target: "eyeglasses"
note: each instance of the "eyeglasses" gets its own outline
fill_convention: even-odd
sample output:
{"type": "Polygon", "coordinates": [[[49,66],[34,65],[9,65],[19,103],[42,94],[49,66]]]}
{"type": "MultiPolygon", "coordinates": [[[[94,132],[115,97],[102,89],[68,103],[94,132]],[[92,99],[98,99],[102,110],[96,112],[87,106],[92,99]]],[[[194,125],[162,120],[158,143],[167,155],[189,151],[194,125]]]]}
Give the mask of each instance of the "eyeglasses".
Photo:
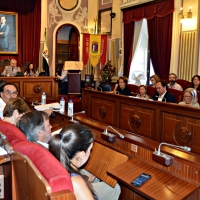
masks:
{"type": "Polygon", "coordinates": [[[7,90],[4,92],[8,95],[12,95],[10,94],[14,95],[17,95],[19,93],[16,91],[12,92],[8,90],[7,90]]]}
{"type": "Polygon", "coordinates": [[[193,96],[184,96],[184,98],[191,98],[193,96]]]}

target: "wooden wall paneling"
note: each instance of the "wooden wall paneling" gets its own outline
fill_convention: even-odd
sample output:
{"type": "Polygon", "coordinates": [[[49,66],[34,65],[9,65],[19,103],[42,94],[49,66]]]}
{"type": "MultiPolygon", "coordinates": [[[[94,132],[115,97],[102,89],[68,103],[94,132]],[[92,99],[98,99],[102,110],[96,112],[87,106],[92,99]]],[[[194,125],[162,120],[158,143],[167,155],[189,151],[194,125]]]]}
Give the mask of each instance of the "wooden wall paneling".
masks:
{"type": "Polygon", "coordinates": [[[117,116],[116,115],[116,108],[117,110],[116,102],[114,101],[104,99],[100,98],[92,97],[91,101],[92,103],[91,107],[92,115],[91,117],[95,120],[104,122],[112,126],[116,126],[115,120],[117,116]]]}
{"type": "Polygon", "coordinates": [[[39,76],[40,77],[1,77],[1,80],[6,80],[4,81],[15,83],[18,88],[19,93],[18,95],[22,97],[32,98],[32,99],[40,101],[42,92],[45,92],[47,97],[47,100],[58,100],[58,83],[55,78],[56,77],[51,77],[47,76],[43,77],[39,76]]]}

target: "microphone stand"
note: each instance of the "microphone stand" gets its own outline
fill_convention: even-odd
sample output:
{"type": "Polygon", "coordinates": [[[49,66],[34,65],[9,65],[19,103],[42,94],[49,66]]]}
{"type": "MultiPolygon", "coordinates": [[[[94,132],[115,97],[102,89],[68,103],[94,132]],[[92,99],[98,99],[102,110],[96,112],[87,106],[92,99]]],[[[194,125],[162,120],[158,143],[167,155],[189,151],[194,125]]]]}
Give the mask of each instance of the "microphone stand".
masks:
{"type": "Polygon", "coordinates": [[[80,111],[82,112],[73,113],[75,114],[71,115],[71,119],[69,121],[74,123],[78,123],[78,121],[74,120],[74,115],[80,114],[84,114],[86,112],[84,111],[80,111]]]}

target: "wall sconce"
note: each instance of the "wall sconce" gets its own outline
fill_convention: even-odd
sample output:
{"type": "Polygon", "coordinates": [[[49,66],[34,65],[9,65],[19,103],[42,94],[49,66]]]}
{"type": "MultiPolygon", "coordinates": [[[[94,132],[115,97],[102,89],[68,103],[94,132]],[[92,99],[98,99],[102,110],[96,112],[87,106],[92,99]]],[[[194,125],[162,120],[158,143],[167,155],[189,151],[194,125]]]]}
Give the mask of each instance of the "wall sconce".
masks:
{"type": "Polygon", "coordinates": [[[180,10],[180,13],[179,14],[180,18],[184,19],[185,18],[192,18],[192,8],[190,5],[189,10],[187,13],[187,15],[184,15],[183,13],[183,9],[181,6],[180,10]]]}

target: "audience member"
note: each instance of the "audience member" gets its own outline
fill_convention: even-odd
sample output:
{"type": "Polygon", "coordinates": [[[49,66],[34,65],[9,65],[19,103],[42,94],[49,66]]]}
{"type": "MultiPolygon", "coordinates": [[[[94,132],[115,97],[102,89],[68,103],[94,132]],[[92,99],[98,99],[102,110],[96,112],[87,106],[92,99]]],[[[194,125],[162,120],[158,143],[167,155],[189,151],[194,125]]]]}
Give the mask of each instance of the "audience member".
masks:
{"type": "Polygon", "coordinates": [[[198,99],[197,95],[197,91],[195,89],[191,88],[188,88],[184,90],[184,94],[183,98],[184,97],[182,102],[179,102],[180,105],[191,106],[195,107],[199,107],[198,99]]]}
{"type": "Polygon", "coordinates": [[[160,79],[158,75],[156,74],[155,74],[151,76],[150,79],[151,83],[150,86],[155,87],[156,82],[159,81],[160,81],[160,79]]]}
{"type": "Polygon", "coordinates": [[[9,66],[5,66],[5,68],[3,72],[2,71],[2,75],[7,76],[14,76],[18,73],[16,72],[21,72],[21,71],[20,67],[17,67],[17,61],[15,59],[11,59],[10,64],[9,66]]]}
{"type": "Polygon", "coordinates": [[[147,87],[144,85],[140,85],[139,88],[139,94],[135,97],[138,97],[144,99],[149,99],[150,98],[147,94],[147,87]]]}
{"type": "Polygon", "coordinates": [[[14,125],[16,125],[18,121],[19,121],[23,114],[30,111],[30,109],[26,103],[25,103],[24,99],[17,97],[18,98],[13,98],[11,99],[7,102],[5,107],[3,111],[3,118],[4,118],[3,120],[8,122],[14,125]]]}
{"type": "Polygon", "coordinates": [[[4,84],[1,88],[0,97],[1,95],[0,102],[0,118],[3,119],[3,110],[6,105],[6,103],[7,103],[9,99],[14,98],[16,98],[18,93],[17,88],[17,86],[15,84],[8,82],[4,84]]]}
{"type": "Polygon", "coordinates": [[[156,88],[157,92],[153,95],[152,99],[154,100],[166,102],[170,102],[175,103],[175,99],[174,95],[168,92],[168,87],[166,82],[164,81],[158,81],[156,84],[156,88]]]}
{"type": "Polygon", "coordinates": [[[48,143],[51,138],[51,129],[52,127],[49,122],[49,117],[47,113],[42,111],[32,111],[24,114],[19,121],[17,125],[20,130],[22,131],[30,142],[34,142],[39,144],[43,146],[48,149],[49,146],[48,143]]]}
{"type": "Polygon", "coordinates": [[[120,77],[119,77],[117,85],[116,83],[115,86],[113,93],[115,93],[123,95],[131,96],[131,92],[127,86],[128,82],[128,81],[127,77],[124,76],[120,77]]]}
{"type": "MultiPolygon", "coordinates": [[[[0,80],[0,93],[4,91],[3,90],[4,84],[8,83],[6,82],[8,81],[0,80]]],[[[1,93],[0,96],[1,98],[1,93]]]]}
{"type": "Polygon", "coordinates": [[[34,69],[34,65],[35,64],[31,63],[28,65],[28,69],[24,72],[24,76],[38,76],[38,72],[34,69]]]}
{"type": "Polygon", "coordinates": [[[194,75],[196,76],[193,76],[191,81],[192,83],[192,88],[197,89],[195,90],[200,91],[200,76],[198,75],[194,75]]]}
{"type": "Polygon", "coordinates": [[[63,95],[68,94],[68,70],[64,70],[64,64],[63,67],[62,72],[60,77],[57,72],[56,74],[57,78],[62,81],[62,84],[60,94],[65,94],[63,95]]]}
{"type": "Polygon", "coordinates": [[[169,76],[169,82],[168,87],[174,89],[181,91],[183,91],[182,87],[176,82],[177,78],[176,74],[174,73],[170,73],[169,76]]]}
{"type": "Polygon", "coordinates": [[[86,163],[89,158],[90,154],[93,144],[93,135],[90,130],[85,127],[81,125],[76,124],[72,124],[67,126],[62,129],[60,133],[53,136],[49,143],[49,149],[52,154],[57,158],[68,171],[70,173],[74,190],[75,195],[77,200],[85,199],[90,200],[94,199],[103,200],[117,200],[119,196],[120,192],[120,188],[118,184],[113,188],[108,185],[104,182],[94,182],[90,183],[87,177],[82,175],[80,171],[80,167],[86,163]]]}

